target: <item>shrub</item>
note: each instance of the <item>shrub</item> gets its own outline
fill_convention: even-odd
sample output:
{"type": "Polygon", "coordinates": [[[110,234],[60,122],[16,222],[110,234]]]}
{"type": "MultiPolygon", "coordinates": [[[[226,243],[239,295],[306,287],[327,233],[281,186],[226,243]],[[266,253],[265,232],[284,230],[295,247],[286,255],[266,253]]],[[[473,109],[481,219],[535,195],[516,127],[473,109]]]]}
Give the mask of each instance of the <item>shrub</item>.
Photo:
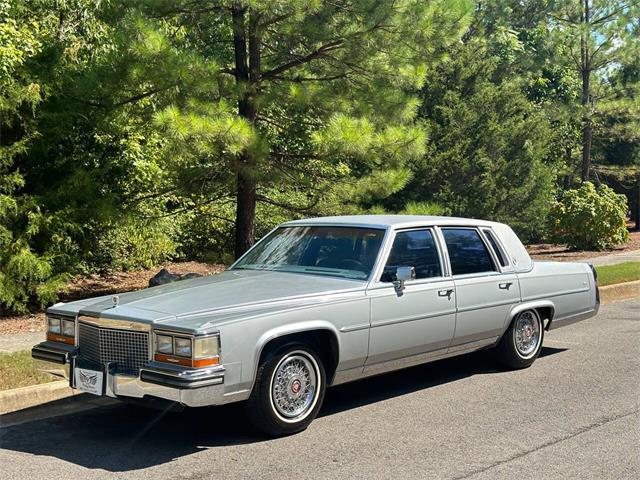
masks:
{"type": "Polygon", "coordinates": [[[64,274],[55,275],[53,272],[52,259],[38,255],[32,251],[26,243],[20,242],[0,251],[0,314],[4,314],[5,310],[9,312],[23,313],[27,311],[30,305],[35,305],[42,308],[56,300],[58,291],[62,289],[66,278],[64,274]]]}
{"type": "Polygon", "coordinates": [[[176,256],[176,243],[174,239],[176,235],[174,222],[168,218],[146,222],[138,221],[131,219],[120,224],[114,223],[110,225],[100,224],[94,227],[96,235],[95,245],[92,255],[88,256],[89,270],[96,268],[102,271],[123,271],[153,267],[176,256]]]}
{"type": "MultiPolygon", "coordinates": [[[[234,260],[234,245],[235,225],[233,220],[235,213],[235,205],[228,203],[206,205],[176,217],[178,233],[179,253],[186,258],[200,261],[230,265],[234,260]]],[[[279,224],[297,218],[293,214],[275,206],[259,203],[256,210],[255,239],[260,239],[279,224]]]]}
{"type": "Polygon", "coordinates": [[[590,182],[584,182],[580,188],[566,191],[559,200],[554,203],[551,210],[552,227],[554,239],[559,242],[568,244],[570,248],[601,250],[616,245],[623,244],[629,240],[629,234],[626,227],[627,205],[626,196],[616,193],[605,184],[597,188],[590,182]]]}
{"type": "Polygon", "coordinates": [[[186,258],[199,261],[229,264],[233,262],[234,223],[232,221],[234,211],[233,206],[229,205],[218,208],[205,208],[200,211],[189,211],[179,217],[178,237],[180,245],[180,253],[186,258]]]}
{"type": "Polygon", "coordinates": [[[74,226],[64,221],[63,216],[44,214],[35,200],[28,196],[4,195],[0,187],[0,316],[9,312],[23,313],[35,307],[42,308],[56,300],[58,291],[63,290],[68,276],[65,268],[75,253],[73,241],[69,235],[74,226]]]}

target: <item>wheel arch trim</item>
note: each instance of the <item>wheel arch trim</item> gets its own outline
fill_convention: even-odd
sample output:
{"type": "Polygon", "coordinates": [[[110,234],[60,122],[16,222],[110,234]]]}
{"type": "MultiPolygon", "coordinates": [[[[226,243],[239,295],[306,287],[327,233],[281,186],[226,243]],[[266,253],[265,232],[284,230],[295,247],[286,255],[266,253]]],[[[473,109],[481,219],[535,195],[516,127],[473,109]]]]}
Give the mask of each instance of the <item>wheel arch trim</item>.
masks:
{"type": "MultiPolygon", "coordinates": [[[[308,333],[316,331],[328,331],[334,338],[336,342],[338,358],[336,362],[339,362],[341,347],[339,331],[333,324],[325,320],[306,320],[308,321],[298,322],[294,324],[283,325],[269,330],[260,336],[257,342],[256,349],[256,354],[253,363],[253,369],[250,391],[253,389],[256,379],[256,373],[258,370],[260,360],[264,352],[265,347],[274,340],[292,335],[308,333]]],[[[330,381],[327,377],[327,383],[330,384],[330,381]]]]}
{"type": "MultiPolygon", "coordinates": [[[[501,337],[505,334],[514,318],[520,313],[527,310],[535,310],[539,313],[539,309],[550,309],[550,313],[546,327],[542,326],[547,331],[555,315],[555,305],[549,300],[538,300],[521,303],[512,308],[507,316],[503,333],[501,337]]],[[[541,318],[542,322],[544,322],[545,318],[541,318]]]]}

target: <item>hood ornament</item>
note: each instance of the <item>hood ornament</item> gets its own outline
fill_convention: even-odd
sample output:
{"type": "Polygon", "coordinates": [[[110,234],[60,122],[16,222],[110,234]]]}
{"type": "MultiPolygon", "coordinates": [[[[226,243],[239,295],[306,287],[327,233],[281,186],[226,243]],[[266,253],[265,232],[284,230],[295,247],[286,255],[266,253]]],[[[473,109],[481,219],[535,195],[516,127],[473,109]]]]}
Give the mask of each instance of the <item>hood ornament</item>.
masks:
{"type": "Polygon", "coordinates": [[[112,298],[113,308],[117,307],[119,303],[119,296],[117,295],[113,295],[112,298]]]}

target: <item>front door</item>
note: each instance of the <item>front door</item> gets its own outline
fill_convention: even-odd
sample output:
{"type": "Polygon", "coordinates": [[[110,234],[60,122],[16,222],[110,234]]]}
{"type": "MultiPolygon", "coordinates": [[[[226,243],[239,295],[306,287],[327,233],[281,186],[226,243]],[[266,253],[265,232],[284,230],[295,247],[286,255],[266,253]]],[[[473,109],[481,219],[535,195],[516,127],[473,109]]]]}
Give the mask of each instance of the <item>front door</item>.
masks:
{"type": "Polygon", "coordinates": [[[490,344],[494,342],[503,334],[506,324],[507,318],[513,306],[520,302],[520,291],[517,275],[512,272],[501,272],[496,261],[503,261],[490,254],[489,246],[484,242],[476,228],[442,228],[442,234],[447,248],[457,295],[457,312],[455,334],[451,347],[490,344]]]}
{"type": "Polygon", "coordinates": [[[444,277],[441,252],[438,248],[434,233],[430,228],[396,231],[392,247],[381,276],[366,293],[371,299],[371,320],[369,354],[366,365],[370,366],[385,362],[413,357],[417,355],[438,352],[444,353],[453,337],[456,311],[456,293],[454,283],[451,279],[444,277]],[[415,267],[416,279],[405,282],[405,289],[399,293],[393,284],[397,267],[415,267]]]}

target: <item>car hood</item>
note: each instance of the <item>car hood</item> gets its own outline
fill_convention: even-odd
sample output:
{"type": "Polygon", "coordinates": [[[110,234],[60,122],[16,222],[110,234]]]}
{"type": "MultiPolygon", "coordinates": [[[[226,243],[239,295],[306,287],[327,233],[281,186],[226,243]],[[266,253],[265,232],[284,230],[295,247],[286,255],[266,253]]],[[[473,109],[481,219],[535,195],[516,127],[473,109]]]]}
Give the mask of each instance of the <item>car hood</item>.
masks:
{"type": "Polygon", "coordinates": [[[49,309],[50,313],[87,315],[100,318],[135,320],[140,322],[170,325],[180,329],[194,330],[235,318],[266,313],[270,311],[319,303],[364,291],[365,281],[296,273],[247,270],[230,270],[217,275],[180,281],[160,286],[117,295],[117,301],[111,296],[98,297],[54,306],[49,309]]]}

